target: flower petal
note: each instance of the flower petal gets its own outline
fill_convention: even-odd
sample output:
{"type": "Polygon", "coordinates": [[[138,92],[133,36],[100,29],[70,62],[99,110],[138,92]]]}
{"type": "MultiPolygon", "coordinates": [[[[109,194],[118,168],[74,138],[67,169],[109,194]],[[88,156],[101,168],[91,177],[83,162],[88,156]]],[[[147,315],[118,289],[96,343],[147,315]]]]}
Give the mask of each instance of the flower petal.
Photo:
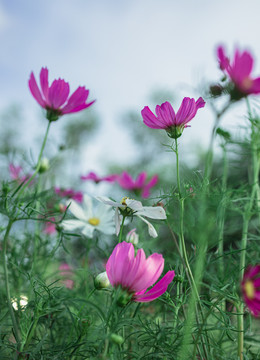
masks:
{"type": "Polygon", "coordinates": [[[85,212],[82,208],[82,207],[78,205],[76,201],[72,200],[68,200],[70,201],[67,201],[67,206],[69,206],[69,209],[72,214],[77,218],[84,221],[88,221],[89,218],[86,216],[85,212]]]}
{"type": "Polygon", "coordinates": [[[43,98],[38,86],[35,79],[33,72],[31,72],[30,78],[28,83],[31,93],[40,106],[42,106],[44,108],[46,107],[46,103],[43,98]]]}
{"type": "Polygon", "coordinates": [[[141,216],[139,215],[137,215],[140,219],[148,225],[148,232],[151,237],[155,238],[159,235],[158,234],[153,225],[147,220],[141,216]]]}
{"type": "Polygon", "coordinates": [[[146,259],[144,266],[143,264],[143,269],[141,273],[140,272],[136,278],[135,276],[134,282],[132,286],[135,292],[138,292],[144,289],[146,289],[153,285],[158,279],[160,276],[163,270],[164,266],[164,260],[161,254],[154,253],[146,259]]]}
{"type": "Polygon", "coordinates": [[[144,294],[138,293],[140,294],[135,294],[134,299],[134,301],[139,302],[148,302],[153,300],[157,298],[163,294],[164,293],[165,293],[169,285],[173,279],[175,275],[175,272],[173,271],[168,271],[164,277],[151,289],[146,293],[144,294]]]}
{"type": "Polygon", "coordinates": [[[67,99],[68,98],[70,89],[69,88],[69,84],[63,80],[61,79],[57,79],[59,80],[54,80],[49,90],[48,98],[50,106],[54,109],[58,109],[64,104],[67,99]]]}
{"type": "Polygon", "coordinates": [[[140,210],[138,210],[138,215],[144,216],[149,218],[154,219],[163,220],[167,218],[164,208],[160,206],[156,206],[152,207],[145,206],[140,210]]]}

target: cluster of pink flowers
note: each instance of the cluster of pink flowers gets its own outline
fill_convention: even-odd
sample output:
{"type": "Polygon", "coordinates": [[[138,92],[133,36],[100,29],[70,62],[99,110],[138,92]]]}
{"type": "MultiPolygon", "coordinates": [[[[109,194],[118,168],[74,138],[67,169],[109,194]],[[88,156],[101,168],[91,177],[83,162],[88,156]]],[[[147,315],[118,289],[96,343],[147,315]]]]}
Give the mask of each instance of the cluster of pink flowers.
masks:
{"type": "Polygon", "coordinates": [[[158,175],[154,175],[151,179],[147,181],[147,173],[144,171],[137,175],[136,181],[128,172],[124,171],[120,174],[112,174],[107,176],[101,177],[95,173],[91,172],[86,175],[81,176],[81,180],[89,180],[93,181],[98,184],[102,181],[107,182],[113,183],[117,182],[122,188],[133,192],[138,194],[140,193],[143,198],[148,198],[150,195],[150,189],[154,187],[158,182],[158,175]]]}

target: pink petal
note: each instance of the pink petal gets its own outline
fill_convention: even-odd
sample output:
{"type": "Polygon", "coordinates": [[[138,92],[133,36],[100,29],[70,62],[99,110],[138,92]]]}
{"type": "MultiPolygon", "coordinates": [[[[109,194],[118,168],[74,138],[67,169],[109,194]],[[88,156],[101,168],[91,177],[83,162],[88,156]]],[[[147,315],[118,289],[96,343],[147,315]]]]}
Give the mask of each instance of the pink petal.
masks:
{"type": "Polygon", "coordinates": [[[146,259],[145,265],[142,273],[141,274],[136,276],[132,285],[133,289],[134,287],[135,292],[138,292],[151,286],[157,281],[161,274],[163,270],[164,266],[164,260],[161,254],[154,253],[146,259]]]}
{"type": "Polygon", "coordinates": [[[70,89],[69,88],[69,84],[63,80],[61,79],[57,79],[59,80],[54,80],[49,90],[49,92],[48,97],[50,106],[54,109],[58,109],[64,104],[67,99],[68,98],[70,89]]]}
{"type": "Polygon", "coordinates": [[[130,270],[133,262],[135,254],[134,247],[131,243],[122,242],[122,243],[117,244],[108,260],[106,265],[106,269],[107,275],[112,286],[116,285],[121,284],[124,279],[122,277],[125,272],[130,270]]]}
{"type": "Polygon", "coordinates": [[[146,257],[144,252],[143,249],[139,249],[136,256],[133,261],[130,268],[129,268],[124,272],[123,277],[122,285],[126,288],[128,288],[130,292],[135,292],[135,283],[136,279],[143,275],[144,268],[145,270],[146,257]]]}
{"type": "Polygon", "coordinates": [[[124,170],[120,176],[118,176],[117,181],[120,186],[125,189],[130,190],[134,189],[135,185],[135,183],[133,179],[130,174],[125,171],[124,170]]]}
{"type": "Polygon", "coordinates": [[[235,56],[234,61],[232,65],[232,71],[230,72],[230,76],[235,80],[239,82],[243,82],[243,79],[248,78],[251,73],[253,66],[253,58],[249,52],[245,51],[240,55],[238,48],[235,53],[235,56]]]}
{"type": "Polygon", "coordinates": [[[181,105],[176,115],[176,125],[184,125],[194,117],[196,113],[196,109],[195,100],[187,97],[186,96],[183,100],[181,105]]]}
{"type": "Polygon", "coordinates": [[[28,83],[31,93],[40,106],[42,106],[44,109],[46,106],[46,105],[45,101],[44,101],[41,93],[35,79],[33,72],[31,72],[30,78],[28,83]]]}
{"type": "Polygon", "coordinates": [[[86,90],[85,87],[78,87],[74,92],[69,98],[67,103],[62,109],[62,113],[65,114],[71,113],[73,112],[77,112],[86,108],[90,106],[94,101],[88,104],[85,103],[87,99],[89,94],[89,90],[86,90]]]}
{"type": "Polygon", "coordinates": [[[255,94],[259,94],[260,92],[260,77],[257,78],[253,80],[252,81],[252,85],[249,90],[250,93],[255,94]]]}
{"type": "Polygon", "coordinates": [[[217,49],[217,53],[219,61],[219,63],[221,70],[227,70],[229,67],[229,61],[228,57],[226,57],[225,53],[224,48],[223,46],[219,46],[217,49]]]}
{"type": "Polygon", "coordinates": [[[93,172],[90,172],[86,175],[84,175],[79,178],[82,180],[92,180],[96,182],[98,182],[102,179],[100,178],[93,172]]]}
{"type": "Polygon", "coordinates": [[[156,116],[152,113],[148,106],[146,106],[141,112],[141,116],[142,114],[144,124],[151,128],[156,129],[165,129],[165,125],[162,121],[158,120],[156,116]]]}
{"type": "Polygon", "coordinates": [[[175,113],[170,103],[168,102],[164,102],[161,106],[157,105],[156,108],[156,113],[159,121],[160,119],[161,121],[161,122],[165,124],[165,128],[168,128],[174,125],[175,123],[175,113]]]}
{"type": "Polygon", "coordinates": [[[47,105],[51,106],[50,105],[48,102],[48,94],[49,90],[48,77],[48,69],[46,68],[42,68],[40,74],[40,81],[42,93],[45,100],[47,104],[47,105]]]}
{"type": "Polygon", "coordinates": [[[146,293],[144,295],[143,292],[139,292],[138,294],[135,294],[135,301],[140,302],[148,302],[153,300],[157,298],[166,292],[168,286],[173,279],[175,275],[175,272],[173,271],[168,271],[164,277],[151,289],[146,293]]]}
{"type": "Polygon", "coordinates": [[[138,176],[135,182],[135,188],[139,189],[143,187],[145,185],[146,177],[147,179],[147,174],[144,170],[144,172],[141,172],[138,176]]]}
{"type": "Polygon", "coordinates": [[[143,189],[142,193],[142,197],[144,198],[148,198],[150,195],[150,189],[156,185],[158,181],[158,175],[154,175],[151,179],[145,186],[143,189]]]}

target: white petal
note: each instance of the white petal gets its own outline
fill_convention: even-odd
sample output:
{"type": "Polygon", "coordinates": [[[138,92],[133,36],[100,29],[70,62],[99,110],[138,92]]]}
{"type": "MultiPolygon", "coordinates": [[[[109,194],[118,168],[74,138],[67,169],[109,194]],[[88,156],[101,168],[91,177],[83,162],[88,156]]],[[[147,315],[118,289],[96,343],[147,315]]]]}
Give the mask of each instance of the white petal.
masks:
{"type": "Polygon", "coordinates": [[[137,216],[148,225],[148,232],[150,236],[154,238],[158,236],[158,234],[152,224],[148,221],[142,217],[138,215],[137,216]]]}
{"type": "Polygon", "coordinates": [[[138,209],[137,215],[140,215],[145,216],[152,219],[157,219],[162,220],[167,218],[166,215],[165,211],[161,206],[149,207],[145,206],[139,211],[138,209]]]}
{"type": "Polygon", "coordinates": [[[84,193],[83,200],[83,205],[84,209],[85,217],[88,219],[92,217],[93,217],[93,212],[92,199],[89,195],[85,194],[84,193]]]}
{"type": "Polygon", "coordinates": [[[135,211],[138,211],[143,209],[143,206],[141,202],[133,199],[126,199],[125,202],[129,208],[135,211]]]}
{"type": "Polygon", "coordinates": [[[81,206],[80,206],[73,200],[69,200],[67,203],[68,206],[69,204],[69,211],[77,218],[81,220],[87,221],[88,219],[84,211],[81,206]]]}
{"type": "Polygon", "coordinates": [[[115,234],[115,226],[114,222],[112,223],[102,224],[97,226],[96,229],[101,232],[105,234],[110,235],[115,234]]]}
{"type": "Polygon", "coordinates": [[[93,234],[96,227],[92,226],[93,225],[86,224],[84,228],[81,231],[82,234],[89,238],[93,238],[93,234]]]}
{"type": "Polygon", "coordinates": [[[109,197],[102,196],[99,196],[95,197],[98,201],[103,202],[105,204],[115,207],[119,207],[121,206],[122,208],[122,204],[114,201],[108,198],[109,197]]]}
{"type": "Polygon", "coordinates": [[[63,222],[62,220],[61,227],[66,231],[72,231],[83,228],[86,224],[85,222],[78,220],[64,220],[63,222]]]}

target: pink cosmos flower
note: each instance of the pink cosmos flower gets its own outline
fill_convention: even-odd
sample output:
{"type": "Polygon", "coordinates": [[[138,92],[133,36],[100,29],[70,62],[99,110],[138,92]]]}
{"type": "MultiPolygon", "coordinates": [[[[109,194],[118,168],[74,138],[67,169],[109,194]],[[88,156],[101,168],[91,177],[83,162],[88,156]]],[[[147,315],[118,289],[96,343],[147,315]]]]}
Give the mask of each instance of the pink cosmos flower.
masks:
{"type": "Polygon", "coordinates": [[[56,187],[54,188],[56,195],[57,193],[60,197],[64,197],[75,200],[76,201],[79,203],[82,203],[83,199],[83,194],[82,192],[78,192],[72,189],[62,189],[58,187],[56,187]]]}
{"type": "Polygon", "coordinates": [[[73,276],[73,272],[70,266],[66,263],[62,263],[59,267],[60,275],[61,275],[63,279],[62,282],[65,286],[66,288],[71,289],[74,287],[74,281],[69,277],[73,276]]]}
{"type": "Polygon", "coordinates": [[[194,98],[185,97],[182,102],[182,103],[176,115],[170,103],[167,101],[161,105],[162,106],[157,105],[155,111],[156,115],[155,116],[147,105],[141,112],[143,119],[144,124],[151,128],[156,129],[162,129],[166,130],[168,135],[172,138],[178,138],[182,133],[184,128],[188,126],[187,124],[194,118],[199,108],[205,107],[205,101],[200,97],[196,102],[194,98]]]}
{"type": "Polygon", "coordinates": [[[260,264],[255,266],[250,266],[246,269],[241,285],[243,295],[244,299],[245,302],[248,307],[253,315],[257,317],[260,316],[260,264]]]}
{"type": "Polygon", "coordinates": [[[125,171],[123,171],[121,175],[118,175],[117,180],[118,184],[124,189],[125,189],[136,192],[141,191],[141,196],[144,198],[148,198],[150,195],[150,189],[156,185],[158,181],[158,175],[154,175],[146,184],[147,174],[146,172],[142,172],[137,176],[136,180],[133,179],[130,174],[125,171]]]}
{"type": "Polygon", "coordinates": [[[76,91],[71,95],[69,97],[70,89],[69,84],[62,79],[57,79],[52,82],[51,86],[49,86],[48,77],[48,68],[42,68],[40,74],[40,90],[35,79],[33,72],[31,72],[29,82],[29,88],[33,96],[40,106],[47,110],[47,119],[50,121],[55,121],[61,116],[65,114],[74,113],[78,112],[92,105],[95,102],[93,101],[89,103],[86,102],[89,94],[89,90],[86,90],[85,87],[78,87],[76,91]]]}
{"type": "Polygon", "coordinates": [[[96,173],[92,172],[90,172],[86,175],[82,175],[81,178],[80,176],[81,180],[91,180],[95,182],[97,184],[102,181],[110,182],[114,182],[116,180],[117,176],[116,174],[112,174],[107,176],[101,177],[99,177],[96,173]]]}
{"type": "Polygon", "coordinates": [[[112,286],[115,287],[121,286],[127,293],[132,300],[138,302],[149,302],[157,298],[166,292],[168,286],[173,279],[175,275],[174,271],[168,271],[162,279],[148,291],[146,290],[150,287],[157,281],[162,273],[164,266],[164,260],[161,254],[154,253],[146,259],[143,249],[138,250],[135,257],[135,250],[133,244],[125,242],[121,243],[117,244],[108,260],[106,267],[107,276],[112,286]]]}
{"type": "Polygon", "coordinates": [[[224,47],[220,45],[217,49],[217,53],[219,64],[221,69],[226,72],[235,85],[236,89],[240,92],[241,96],[245,96],[251,94],[256,94],[260,93],[260,77],[253,79],[251,75],[252,70],[253,66],[254,60],[251,54],[247,51],[240,52],[237,48],[235,51],[233,62],[231,63],[228,57],[226,56],[224,47]]]}

